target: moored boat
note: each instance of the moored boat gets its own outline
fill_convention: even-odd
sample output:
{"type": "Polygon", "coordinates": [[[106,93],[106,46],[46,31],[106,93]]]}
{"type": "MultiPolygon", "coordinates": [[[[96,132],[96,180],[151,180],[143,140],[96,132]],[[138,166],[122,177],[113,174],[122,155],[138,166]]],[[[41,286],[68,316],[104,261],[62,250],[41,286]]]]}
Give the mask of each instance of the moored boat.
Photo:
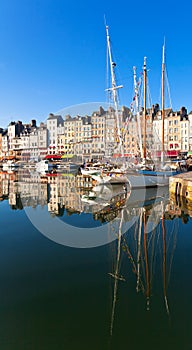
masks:
{"type": "Polygon", "coordinates": [[[44,173],[47,172],[53,168],[53,165],[49,163],[50,162],[47,159],[39,161],[36,165],[36,171],[42,173],[40,172],[44,173]]]}
{"type": "Polygon", "coordinates": [[[13,170],[18,168],[18,164],[16,163],[12,160],[7,160],[7,161],[3,163],[2,168],[3,171],[13,170]]]}

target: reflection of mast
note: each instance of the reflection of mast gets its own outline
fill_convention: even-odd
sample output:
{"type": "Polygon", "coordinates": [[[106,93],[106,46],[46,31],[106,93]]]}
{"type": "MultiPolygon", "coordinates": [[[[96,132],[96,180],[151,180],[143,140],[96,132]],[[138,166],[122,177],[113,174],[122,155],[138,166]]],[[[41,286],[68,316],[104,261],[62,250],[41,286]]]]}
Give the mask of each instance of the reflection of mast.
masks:
{"type": "Polygon", "coordinates": [[[113,61],[112,54],[110,39],[109,33],[108,26],[106,26],[107,44],[108,51],[109,57],[110,68],[111,74],[111,84],[112,84],[111,88],[108,88],[107,91],[111,91],[112,93],[113,101],[115,109],[116,120],[117,126],[117,134],[119,142],[121,155],[122,157],[124,154],[122,141],[121,130],[119,114],[119,110],[118,106],[119,102],[118,95],[118,89],[124,87],[121,85],[117,86],[116,82],[115,71],[116,63],[113,61]]]}
{"type": "Polygon", "coordinates": [[[144,248],[145,264],[146,282],[146,290],[147,306],[147,310],[149,310],[149,305],[150,291],[150,287],[149,270],[149,262],[148,258],[147,241],[147,232],[146,228],[147,224],[147,214],[145,208],[144,211],[144,218],[143,216],[144,224],[144,248]]]}
{"type": "Polygon", "coordinates": [[[139,292],[140,282],[141,279],[140,274],[141,257],[141,241],[142,225],[143,209],[144,208],[141,208],[139,224],[138,242],[138,246],[137,259],[137,276],[136,291],[139,292]]]}
{"type": "Polygon", "coordinates": [[[124,281],[126,280],[121,276],[119,274],[120,253],[121,243],[122,230],[123,216],[123,212],[122,210],[121,217],[119,226],[118,237],[118,243],[117,254],[117,258],[115,271],[114,275],[113,273],[109,273],[115,280],[114,285],[113,300],[112,311],[111,320],[110,331],[110,335],[112,335],[113,330],[114,318],[115,312],[115,308],[117,297],[118,280],[124,281]]]}
{"type": "Polygon", "coordinates": [[[165,305],[168,316],[170,314],[169,309],[167,297],[166,284],[166,248],[167,250],[166,243],[166,234],[164,218],[164,211],[163,202],[162,204],[162,228],[163,246],[163,277],[164,293],[165,305]]]}

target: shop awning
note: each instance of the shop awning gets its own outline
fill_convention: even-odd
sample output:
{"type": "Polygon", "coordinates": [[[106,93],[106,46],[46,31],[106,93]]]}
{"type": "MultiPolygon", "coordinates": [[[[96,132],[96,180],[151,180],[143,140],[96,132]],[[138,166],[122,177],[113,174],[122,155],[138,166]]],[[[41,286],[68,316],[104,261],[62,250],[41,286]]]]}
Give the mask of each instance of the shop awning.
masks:
{"type": "Polygon", "coordinates": [[[72,154],[65,154],[61,156],[62,159],[66,159],[71,158],[75,155],[72,154]]]}
{"type": "Polygon", "coordinates": [[[47,155],[46,154],[45,159],[61,159],[61,155],[57,155],[49,154],[51,155],[47,155]]]}
{"type": "Polygon", "coordinates": [[[14,160],[16,157],[14,155],[10,156],[12,155],[3,157],[4,160],[14,160]]]}
{"type": "MultiPolygon", "coordinates": [[[[166,151],[165,154],[166,157],[177,157],[179,153],[179,151],[175,150],[168,150],[170,151],[166,151]]],[[[153,154],[153,156],[159,157],[160,159],[161,155],[161,151],[155,151],[153,154]]]]}
{"type": "Polygon", "coordinates": [[[175,150],[170,150],[166,152],[165,151],[165,155],[169,157],[177,157],[179,153],[179,151],[175,150]]]}
{"type": "Polygon", "coordinates": [[[113,154],[114,159],[115,158],[119,158],[123,156],[119,153],[120,154],[113,154]]]}

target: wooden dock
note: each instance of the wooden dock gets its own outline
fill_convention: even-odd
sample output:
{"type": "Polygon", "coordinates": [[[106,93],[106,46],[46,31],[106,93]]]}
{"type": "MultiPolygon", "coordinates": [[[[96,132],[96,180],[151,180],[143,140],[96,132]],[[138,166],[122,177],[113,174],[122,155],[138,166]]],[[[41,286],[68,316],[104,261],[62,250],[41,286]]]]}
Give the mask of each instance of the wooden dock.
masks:
{"type": "Polygon", "coordinates": [[[179,197],[183,197],[187,199],[185,200],[192,201],[192,172],[189,171],[189,172],[182,173],[169,178],[169,191],[171,195],[175,195],[179,197]]]}

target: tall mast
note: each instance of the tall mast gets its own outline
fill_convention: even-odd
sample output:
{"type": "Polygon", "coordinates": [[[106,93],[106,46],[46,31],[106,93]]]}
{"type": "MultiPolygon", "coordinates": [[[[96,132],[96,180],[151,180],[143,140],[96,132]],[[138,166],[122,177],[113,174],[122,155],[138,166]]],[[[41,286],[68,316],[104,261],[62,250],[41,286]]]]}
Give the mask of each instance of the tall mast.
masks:
{"type": "Polygon", "coordinates": [[[118,98],[118,89],[123,87],[123,85],[121,85],[117,86],[116,84],[115,69],[116,63],[113,61],[112,56],[111,46],[109,32],[109,28],[106,24],[106,26],[107,44],[109,57],[111,76],[111,84],[112,84],[111,88],[106,89],[109,91],[112,91],[113,101],[115,109],[116,118],[117,126],[117,135],[119,139],[120,150],[122,157],[124,154],[122,142],[122,139],[120,121],[118,103],[119,103],[118,98]]]}
{"type": "Polygon", "coordinates": [[[164,102],[165,86],[165,42],[164,42],[162,54],[162,146],[161,161],[164,162],[164,126],[165,110],[164,102]]]}
{"type": "Polygon", "coordinates": [[[139,141],[139,147],[141,156],[143,159],[143,149],[142,144],[141,127],[140,119],[139,104],[139,96],[138,85],[136,75],[136,67],[134,66],[133,68],[134,82],[135,101],[136,111],[136,116],[138,125],[139,141]]]}
{"type": "Polygon", "coordinates": [[[144,65],[143,69],[144,77],[144,112],[143,110],[144,116],[144,127],[143,144],[143,158],[146,159],[146,121],[147,111],[146,107],[147,93],[147,76],[146,61],[146,57],[144,57],[144,65]]]}

